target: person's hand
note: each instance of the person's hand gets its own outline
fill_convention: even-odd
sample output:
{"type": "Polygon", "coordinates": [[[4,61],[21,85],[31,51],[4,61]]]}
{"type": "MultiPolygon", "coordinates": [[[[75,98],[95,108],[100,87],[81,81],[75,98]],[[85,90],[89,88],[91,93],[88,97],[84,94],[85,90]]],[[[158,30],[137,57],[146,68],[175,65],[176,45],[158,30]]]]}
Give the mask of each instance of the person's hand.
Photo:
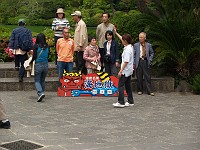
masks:
{"type": "Polygon", "coordinates": [[[117,29],[115,25],[114,28],[114,33],[117,33],[117,29]]]}
{"type": "Polygon", "coordinates": [[[13,53],[13,49],[9,49],[9,55],[12,55],[13,53]]]}
{"type": "Polygon", "coordinates": [[[29,53],[32,54],[33,54],[33,50],[30,50],[29,53]]]}
{"type": "Polygon", "coordinates": [[[118,62],[115,63],[117,68],[118,67],[120,66],[118,62]]]}
{"type": "Polygon", "coordinates": [[[62,27],[60,24],[58,27],[59,30],[63,28],[62,27]]]}
{"type": "Polygon", "coordinates": [[[119,79],[120,78],[122,74],[122,73],[121,69],[118,74],[119,79]]]}
{"type": "Polygon", "coordinates": [[[133,70],[137,69],[136,68],[136,65],[134,63],[133,65],[133,70]]]}

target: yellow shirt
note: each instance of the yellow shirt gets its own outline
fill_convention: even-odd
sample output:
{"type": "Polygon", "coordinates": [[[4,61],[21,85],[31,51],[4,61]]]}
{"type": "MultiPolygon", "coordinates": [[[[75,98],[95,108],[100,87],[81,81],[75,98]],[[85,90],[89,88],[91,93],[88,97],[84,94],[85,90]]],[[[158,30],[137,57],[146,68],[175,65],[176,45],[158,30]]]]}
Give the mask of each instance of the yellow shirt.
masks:
{"type": "Polygon", "coordinates": [[[58,57],[57,61],[68,62],[73,62],[74,48],[74,43],[73,39],[69,38],[70,39],[59,38],[61,39],[58,39],[56,46],[57,53],[58,57]]]}

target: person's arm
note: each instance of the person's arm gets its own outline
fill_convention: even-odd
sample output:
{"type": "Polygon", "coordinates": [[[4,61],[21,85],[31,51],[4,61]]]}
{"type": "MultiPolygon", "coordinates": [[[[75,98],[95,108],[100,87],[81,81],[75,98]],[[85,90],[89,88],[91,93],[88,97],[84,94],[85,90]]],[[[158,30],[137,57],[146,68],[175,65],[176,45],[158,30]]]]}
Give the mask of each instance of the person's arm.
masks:
{"type": "Polygon", "coordinates": [[[116,40],[114,40],[115,42],[115,53],[116,57],[115,55],[116,61],[115,59],[116,63],[116,67],[119,67],[119,48],[118,44],[116,40]]]}
{"type": "Polygon", "coordinates": [[[92,57],[91,59],[89,56],[89,49],[90,48],[86,47],[83,54],[83,59],[90,62],[94,61],[92,57]]]}
{"type": "Polygon", "coordinates": [[[99,39],[99,37],[100,29],[98,24],[96,31],[96,37],[98,41],[99,39]]]}
{"type": "Polygon", "coordinates": [[[10,38],[9,43],[9,49],[10,47],[9,51],[13,53],[14,45],[14,38],[15,34],[14,31],[13,31],[10,38]]]}
{"type": "Polygon", "coordinates": [[[87,30],[86,25],[83,25],[83,23],[80,27],[80,36],[79,47],[78,47],[80,51],[81,49],[82,51],[83,47],[84,44],[87,39],[86,40],[87,30]]]}
{"type": "Polygon", "coordinates": [[[117,31],[116,27],[114,27],[114,32],[116,36],[117,34],[117,36],[122,42],[122,37],[117,31]]]}
{"type": "Polygon", "coordinates": [[[151,44],[149,44],[149,60],[150,66],[152,64],[154,53],[153,49],[151,44]]]}
{"type": "Polygon", "coordinates": [[[55,17],[52,23],[52,30],[55,31],[56,29],[56,19],[55,17]]]}
{"type": "Polygon", "coordinates": [[[38,45],[36,43],[33,48],[33,56],[31,62],[31,63],[35,60],[37,59],[37,53],[38,45]]]}
{"type": "Polygon", "coordinates": [[[70,30],[70,25],[68,20],[66,18],[66,28],[69,28],[70,30]]]}

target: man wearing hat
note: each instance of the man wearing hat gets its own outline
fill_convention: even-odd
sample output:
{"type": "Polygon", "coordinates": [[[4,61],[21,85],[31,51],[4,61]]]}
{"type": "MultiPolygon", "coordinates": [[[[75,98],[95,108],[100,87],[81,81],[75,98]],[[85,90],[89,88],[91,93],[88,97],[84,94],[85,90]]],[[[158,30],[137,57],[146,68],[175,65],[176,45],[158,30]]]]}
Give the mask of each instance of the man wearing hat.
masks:
{"type": "Polygon", "coordinates": [[[82,16],[80,11],[76,11],[72,14],[71,15],[73,16],[73,20],[74,20],[76,24],[75,26],[74,41],[75,47],[74,45],[74,50],[76,55],[76,59],[77,71],[80,71],[85,74],[87,73],[87,70],[85,66],[85,60],[83,58],[83,53],[86,47],[87,45],[88,47],[88,39],[87,28],[85,23],[82,19],[82,16]]]}
{"type": "MultiPolygon", "coordinates": [[[[19,36],[24,37],[25,34],[27,38],[26,41],[30,41],[31,42],[30,44],[32,45],[32,34],[30,30],[26,28],[25,29],[25,24],[26,24],[24,19],[19,19],[18,22],[18,28],[14,29],[11,35],[9,42],[10,53],[13,53],[15,56],[15,65],[20,65],[21,63],[21,66],[14,66],[16,67],[20,67],[19,70],[19,82],[23,82],[23,78],[25,73],[24,62],[27,58],[27,51],[23,51],[19,48],[20,46],[18,45],[23,45],[21,44],[25,41],[20,41],[19,36]]],[[[31,47],[30,50],[32,49],[31,47]]]]}
{"type": "MultiPolygon", "coordinates": [[[[69,21],[65,18],[65,14],[63,9],[62,8],[58,8],[56,13],[55,16],[56,16],[53,21],[52,25],[52,29],[54,32],[54,41],[55,47],[56,49],[56,44],[58,39],[63,37],[63,34],[62,33],[64,28],[70,28],[70,26],[69,21]]],[[[57,54],[55,50],[56,60],[56,66],[57,64],[57,54]]]]}

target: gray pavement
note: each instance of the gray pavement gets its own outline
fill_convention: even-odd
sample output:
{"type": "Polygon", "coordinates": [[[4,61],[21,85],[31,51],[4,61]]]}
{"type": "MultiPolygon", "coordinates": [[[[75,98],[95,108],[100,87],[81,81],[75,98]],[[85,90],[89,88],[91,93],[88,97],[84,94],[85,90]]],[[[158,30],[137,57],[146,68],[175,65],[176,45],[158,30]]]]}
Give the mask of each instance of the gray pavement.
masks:
{"type": "Polygon", "coordinates": [[[40,150],[200,150],[200,96],[189,93],[182,94],[178,93],[156,93],[155,97],[144,94],[140,96],[134,93],[135,107],[117,108],[113,108],[112,103],[116,102],[117,97],[58,97],[56,92],[46,92],[45,102],[39,103],[36,102],[36,91],[18,91],[16,92],[1,92],[0,97],[3,101],[10,121],[12,126],[10,130],[0,129],[0,144],[17,140],[22,139],[45,146],[40,150]]]}

